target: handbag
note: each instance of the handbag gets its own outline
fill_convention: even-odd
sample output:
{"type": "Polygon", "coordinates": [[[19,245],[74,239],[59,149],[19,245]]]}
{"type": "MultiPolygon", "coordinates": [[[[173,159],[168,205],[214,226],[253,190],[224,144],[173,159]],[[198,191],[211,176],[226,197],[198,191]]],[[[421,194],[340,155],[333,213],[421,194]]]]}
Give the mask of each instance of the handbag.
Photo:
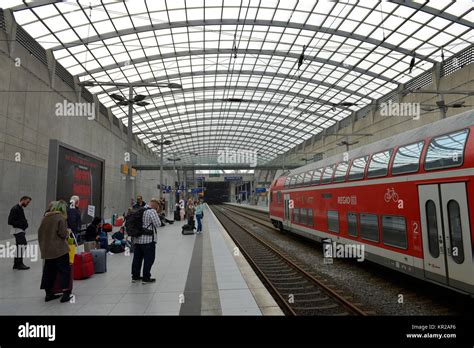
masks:
{"type": "Polygon", "coordinates": [[[74,234],[75,233],[70,232],[69,236],[67,240],[69,247],[69,262],[71,265],[74,264],[74,260],[78,245],[77,242],[76,238],[74,234]]]}

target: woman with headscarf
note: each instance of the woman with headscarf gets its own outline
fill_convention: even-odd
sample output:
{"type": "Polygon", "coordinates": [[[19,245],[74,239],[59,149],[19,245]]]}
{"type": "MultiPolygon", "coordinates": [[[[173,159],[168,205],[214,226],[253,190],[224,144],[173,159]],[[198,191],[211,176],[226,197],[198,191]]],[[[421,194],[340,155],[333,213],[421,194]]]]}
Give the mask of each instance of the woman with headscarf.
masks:
{"type": "Polygon", "coordinates": [[[61,303],[68,302],[71,298],[70,282],[71,278],[71,268],[69,262],[69,246],[67,240],[69,233],[67,226],[67,206],[66,201],[54,201],[49,211],[44,216],[38,230],[38,241],[41,254],[41,258],[45,260],[41,285],[41,289],[44,289],[46,293],[45,301],[48,302],[59,297],[53,293],[53,289],[57,274],[59,273],[63,294],[61,299],[61,303]]]}

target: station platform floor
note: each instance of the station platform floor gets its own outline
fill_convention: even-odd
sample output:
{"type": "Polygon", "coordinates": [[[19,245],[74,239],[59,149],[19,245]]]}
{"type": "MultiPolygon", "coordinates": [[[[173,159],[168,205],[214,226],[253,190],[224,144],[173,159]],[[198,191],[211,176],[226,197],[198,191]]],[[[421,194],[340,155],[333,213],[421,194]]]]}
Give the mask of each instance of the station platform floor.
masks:
{"type": "MultiPolygon", "coordinates": [[[[203,222],[203,233],[198,235],[181,235],[181,227],[185,222],[179,221],[158,229],[156,259],[152,269],[152,276],[158,280],[153,284],[131,283],[131,265],[133,254],[107,254],[107,273],[95,274],[90,278],[83,280],[75,280],[73,288],[74,300],[70,303],[61,303],[57,300],[44,303],[44,291],[39,288],[42,272],[42,260],[33,261],[26,258],[24,262],[32,269],[25,271],[12,270],[13,260],[3,260],[0,266],[0,315],[256,315],[283,315],[279,307],[254,272],[241,253],[234,253],[236,246],[210,209],[206,205],[203,222]]],[[[32,233],[29,237],[29,245],[38,244],[32,233]]]]}
{"type": "Polygon", "coordinates": [[[223,203],[225,204],[248,209],[258,211],[264,212],[268,213],[268,206],[255,205],[251,205],[246,203],[240,203],[242,204],[236,203],[232,203],[228,202],[230,203],[223,203]]]}

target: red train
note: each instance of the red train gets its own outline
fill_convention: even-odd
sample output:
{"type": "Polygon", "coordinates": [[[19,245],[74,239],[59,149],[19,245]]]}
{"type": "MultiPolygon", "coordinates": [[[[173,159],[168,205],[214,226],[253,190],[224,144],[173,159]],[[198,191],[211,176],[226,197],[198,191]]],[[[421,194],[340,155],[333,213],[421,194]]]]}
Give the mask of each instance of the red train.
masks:
{"type": "Polygon", "coordinates": [[[273,181],[270,191],[269,213],[272,223],[279,228],[319,241],[329,238],[336,243],[359,246],[363,245],[366,259],[425,280],[474,295],[474,237],[471,227],[474,222],[474,129],[474,111],[470,111],[358,148],[341,155],[331,157],[299,168],[273,181]]]}

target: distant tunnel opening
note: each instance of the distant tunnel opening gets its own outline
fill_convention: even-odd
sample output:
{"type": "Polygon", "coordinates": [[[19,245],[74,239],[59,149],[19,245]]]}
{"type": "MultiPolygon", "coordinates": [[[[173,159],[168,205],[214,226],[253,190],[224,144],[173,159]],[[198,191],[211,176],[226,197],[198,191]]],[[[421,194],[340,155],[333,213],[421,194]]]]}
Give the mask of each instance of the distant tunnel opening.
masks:
{"type": "Polygon", "coordinates": [[[230,202],[230,196],[229,198],[230,188],[230,182],[205,182],[205,194],[204,198],[207,203],[212,204],[219,204],[225,202],[230,202]]]}

